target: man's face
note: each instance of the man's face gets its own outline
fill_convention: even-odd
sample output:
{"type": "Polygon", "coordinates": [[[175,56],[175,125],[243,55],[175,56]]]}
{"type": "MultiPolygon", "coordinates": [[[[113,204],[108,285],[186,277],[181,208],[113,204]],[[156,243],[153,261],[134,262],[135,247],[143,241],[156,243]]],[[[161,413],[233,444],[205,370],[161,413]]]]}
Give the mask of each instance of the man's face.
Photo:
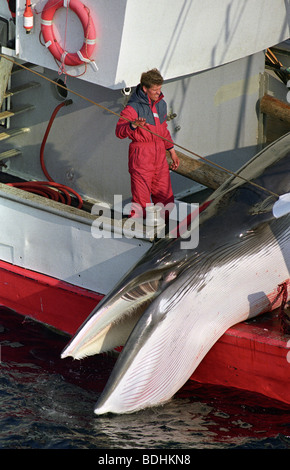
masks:
{"type": "Polygon", "coordinates": [[[157,101],[160,95],[162,87],[162,85],[153,85],[153,86],[149,88],[143,87],[144,92],[147,93],[148,97],[153,101],[157,101]]]}

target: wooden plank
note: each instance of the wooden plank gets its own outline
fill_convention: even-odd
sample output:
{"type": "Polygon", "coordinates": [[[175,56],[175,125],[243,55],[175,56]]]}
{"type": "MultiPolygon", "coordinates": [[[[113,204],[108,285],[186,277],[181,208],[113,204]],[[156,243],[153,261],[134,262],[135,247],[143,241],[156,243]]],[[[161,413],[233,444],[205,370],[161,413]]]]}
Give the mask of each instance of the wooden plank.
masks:
{"type": "Polygon", "coordinates": [[[4,152],[0,153],[0,161],[3,160],[7,159],[12,157],[21,155],[21,151],[17,149],[11,149],[4,152]]]}
{"type": "Polygon", "coordinates": [[[30,129],[28,128],[18,128],[14,129],[8,129],[2,132],[0,132],[0,141],[6,140],[7,139],[12,138],[16,136],[30,131],[30,129]]]}
{"type": "Polygon", "coordinates": [[[18,64],[14,64],[12,71],[12,75],[14,75],[27,69],[34,69],[38,67],[41,67],[36,64],[29,62],[25,62],[27,63],[23,63],[22,66],[18,64]]]}
{"type": "Polygon", "coordinates": [[[12,62],[3,57],[1,57],[0,62],[0,106],[1,108],[3,102],[8,83],[9,77],[10,77],[13,64],[12,62]]]}
{"type": "Polygon", "coordinates": [[[35,88],[40,86],[40,83],[36,82],[29,82],[24,84],[6,91],[5,95],[5,99],[6,98],[10,96],[13,96],[22,92],[24,92],[30,89],[35,88]]]}
{"type": "MultiPolygon", "coordinates": [[[[183,152],[176,151],[177,154],[180,160],[180,163],[178,169],[173,171],[179,174],[195,181],[207,187],[215,190],[228,179],[230,175],[226,172],[212,166],[200,160],[197,160],[182,153],[183,152]]],[[[170,154],[167,150],[166,155],[168,163],[170,164],[172,160],[171,159],[170,154]]]]}
{"type": "Polygon", "coordinates": [[[34,109],[34,107],[33,105],[30,105],[26,106],[12,109],[10,110],[4,111],[0,113],[0,120],[6,119],[10,117],[12,117],[18,114],[25,112],[29,110],[34,109]]]}
{"type": "Polygon", "coordinates": [[[260,109],[262,113],[270,116],[274,118],[279,119],[285,122],[290,124],[290,105],[283,102],[279,100],[278,99],[266,94],[262,98],[260,104],[260,109]]]}

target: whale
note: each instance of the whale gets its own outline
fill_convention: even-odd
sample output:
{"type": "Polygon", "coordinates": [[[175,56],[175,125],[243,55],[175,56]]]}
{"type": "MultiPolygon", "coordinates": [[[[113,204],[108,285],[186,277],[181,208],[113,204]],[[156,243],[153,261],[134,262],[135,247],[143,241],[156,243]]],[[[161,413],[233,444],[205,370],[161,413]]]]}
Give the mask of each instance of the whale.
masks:
{"type": "Polygon", "coordinates": [[[280,195],[290,190],[290,132],[261,150],[220,186],[200,208],[199,216],[192,219],[187,233],[188,238],[198,229],[198,242],[196,247],[185,244],[186,238],[167,236],[158,240],[97,306],[62,351],[61,358],[70,356],[77,359],[111,350],[118,346],[123,346],[103,391],[97,401],[94,411],[97,416],[107,413],[131,413],[150,407],[163,405],[174,397],[176,393],[187,381],[212,347],[231,326],[277,308],[282,301],[279,295],[282,284],[287,290],[287,303],[289,299],[290,237],[290,214],[285,210],[279,218],[274,216],[273,209],[280,195]]]}

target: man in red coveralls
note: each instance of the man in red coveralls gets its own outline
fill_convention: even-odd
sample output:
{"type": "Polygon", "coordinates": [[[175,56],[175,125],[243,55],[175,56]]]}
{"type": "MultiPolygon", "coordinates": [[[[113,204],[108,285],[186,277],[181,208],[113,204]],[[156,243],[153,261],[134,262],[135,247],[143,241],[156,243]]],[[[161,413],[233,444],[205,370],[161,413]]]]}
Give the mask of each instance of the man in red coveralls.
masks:
{"type": "Polygon", "coordinates": [[[167,127],[167,107],[161,91],[163,79],[160,73],[156,68],[142,74],[140,82],[121,114],[125,119],[120,118],[116,127],[116,136],[121,139],[128,137],[131,141],[129,148],[129,171],[131,178],[132,208],[131,217],[145,217],[146,204],[162,204],[168,208],[173,207],[174,199],[171,183],[168,163],[166,157],[166,149],[170,152],[172,160],[171,169],[178,169],[179,159],[174,149],[172,139],[167,127]],[[152,133],[145,129],[151,129],[152,133]]]}

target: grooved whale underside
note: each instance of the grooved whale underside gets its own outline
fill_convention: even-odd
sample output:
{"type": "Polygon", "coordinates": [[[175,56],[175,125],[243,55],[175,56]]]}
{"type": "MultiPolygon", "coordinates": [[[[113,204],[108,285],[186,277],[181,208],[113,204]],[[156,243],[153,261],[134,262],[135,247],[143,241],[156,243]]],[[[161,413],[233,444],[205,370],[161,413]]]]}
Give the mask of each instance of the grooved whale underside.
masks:
{"type": "Polygon", "coordinates": [[[290,215],[277,218],[273,217],[272,208],[277,198],[273,194],[281,194],[290,190],[290,133],[254,156],[254,158],[238,172],[244,179],[232,175],[211,197],[212,201],[202,213],[192,221],[191,230],[187,238],[167,238],[159,240],[94,310],[62,353],[62,357],[72,356],[77,359],[104,351],[119,345],[124,346],[106,386],[96,405],[95,413],[100,414],[108,412],[120,413],[136,411],[142,408],[160,404],[170,399],[189,378],[207,353],[224,332],[233,325],[271,309],[279,284],[289,281],[290,251],[290,215]],[[193,248],[190,242],[198,230],[199,243],[193,248]]]}

